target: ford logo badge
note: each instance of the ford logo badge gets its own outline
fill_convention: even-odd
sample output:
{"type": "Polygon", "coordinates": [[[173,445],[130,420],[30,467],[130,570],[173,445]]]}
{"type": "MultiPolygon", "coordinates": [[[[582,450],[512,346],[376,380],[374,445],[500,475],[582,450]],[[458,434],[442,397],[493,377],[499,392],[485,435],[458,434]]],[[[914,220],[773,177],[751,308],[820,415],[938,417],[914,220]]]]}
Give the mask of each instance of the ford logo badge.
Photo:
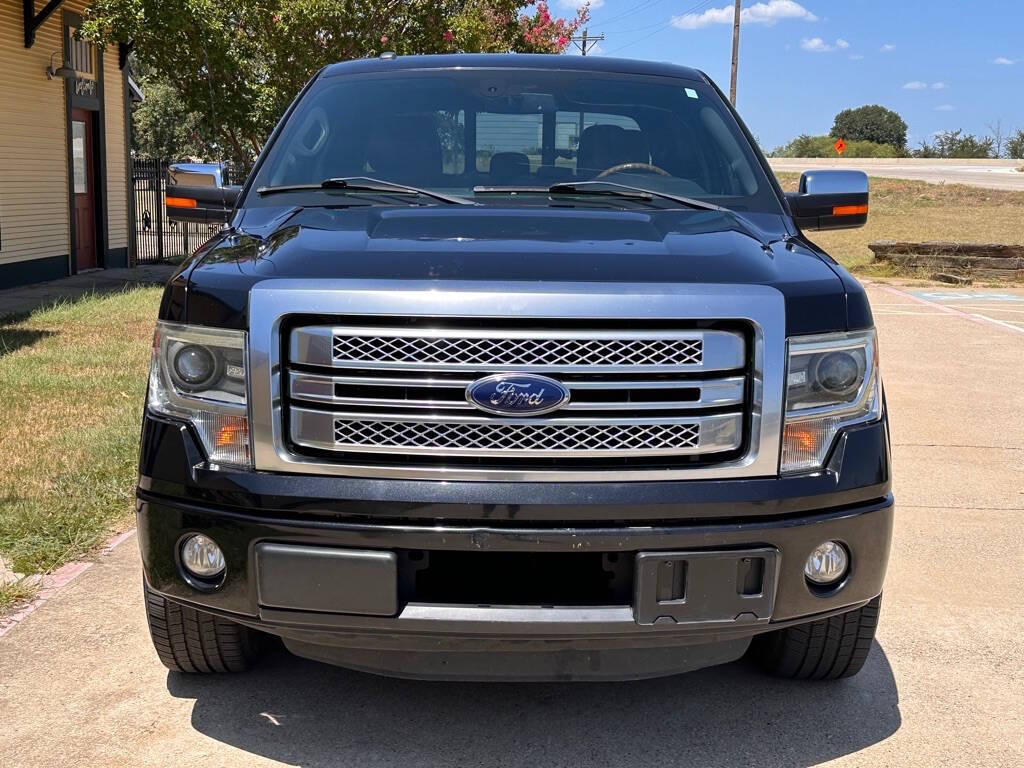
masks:
{"type": "Polygon", "coordinates": [[[507,416],[531,416],[549,413],[565,405],[570,400],[570,391],[562,384],[552,379],[542,376],[530,374],[496,374],[475,381],[468,386],[466,392],[466,400],[479,409],[488,413],[507,416]]]}

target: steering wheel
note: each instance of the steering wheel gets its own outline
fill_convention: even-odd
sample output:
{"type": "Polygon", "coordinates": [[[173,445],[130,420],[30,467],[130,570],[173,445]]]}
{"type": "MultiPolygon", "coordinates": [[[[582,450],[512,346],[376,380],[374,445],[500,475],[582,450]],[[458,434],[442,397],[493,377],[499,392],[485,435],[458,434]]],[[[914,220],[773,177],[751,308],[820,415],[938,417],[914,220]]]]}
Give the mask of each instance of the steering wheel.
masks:
{"type": "Polygon", "coordinates": [[[672,175],[663,169],[650,163],[638,162],[628,162],[613,166],[602,171],[594,177],[595,181],[616,173],[630,171],[640,171],[658,174],[659,175],[668,177],[672,175]]]}

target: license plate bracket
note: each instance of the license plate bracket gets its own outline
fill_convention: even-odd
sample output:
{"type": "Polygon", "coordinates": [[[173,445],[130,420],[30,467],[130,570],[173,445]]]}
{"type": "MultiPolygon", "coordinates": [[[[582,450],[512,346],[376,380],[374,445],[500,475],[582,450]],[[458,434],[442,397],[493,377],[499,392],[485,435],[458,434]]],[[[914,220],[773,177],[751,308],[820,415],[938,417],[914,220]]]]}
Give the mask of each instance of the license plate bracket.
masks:
{"type": "Polygon", "coordinates": [[[766,547],[745,550],[654,552],[641,552],[636,555],[634,617],[639,624],[658,624],[665,623],[710,625],[768,623],[771,618],[776,590],[779,554],[775,548],[766,547]]]}

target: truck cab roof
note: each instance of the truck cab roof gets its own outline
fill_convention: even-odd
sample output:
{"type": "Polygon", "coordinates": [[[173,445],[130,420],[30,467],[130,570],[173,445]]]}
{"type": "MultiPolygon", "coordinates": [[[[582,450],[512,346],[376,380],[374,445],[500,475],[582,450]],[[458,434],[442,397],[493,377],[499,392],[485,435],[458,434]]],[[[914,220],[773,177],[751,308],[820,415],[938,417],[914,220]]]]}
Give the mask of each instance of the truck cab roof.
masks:
{"type": "Polygon", "coordinates": [[[389,56],[357,59],[328,65],[321,72],[321,77],[407,70],[438,69],[501,68],[512,69],[537,69],[672,77],[704,82],[710,82],[703,73],[695,69],[668,63],[598,56],[585,57],[554,54],[448,54],[389,56]]]}

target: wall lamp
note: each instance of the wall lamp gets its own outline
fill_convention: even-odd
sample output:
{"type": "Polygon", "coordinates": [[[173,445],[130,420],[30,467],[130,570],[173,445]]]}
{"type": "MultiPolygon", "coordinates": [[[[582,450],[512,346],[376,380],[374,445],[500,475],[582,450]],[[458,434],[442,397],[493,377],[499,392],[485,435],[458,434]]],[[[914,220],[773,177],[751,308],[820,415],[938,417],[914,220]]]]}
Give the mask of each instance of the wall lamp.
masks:
{"type": "Polygon", "coordinates": [[[75,70],[70,67],[65,63],[62,62],[61,66],[55,70],[53,67],[53,57],[59,54],[54,51],[50,56],[50,60],[48,65],[45,69],[46,78],[51,80],[55,77],[66,79],[72,79],[76,77],[75,70]]]}

